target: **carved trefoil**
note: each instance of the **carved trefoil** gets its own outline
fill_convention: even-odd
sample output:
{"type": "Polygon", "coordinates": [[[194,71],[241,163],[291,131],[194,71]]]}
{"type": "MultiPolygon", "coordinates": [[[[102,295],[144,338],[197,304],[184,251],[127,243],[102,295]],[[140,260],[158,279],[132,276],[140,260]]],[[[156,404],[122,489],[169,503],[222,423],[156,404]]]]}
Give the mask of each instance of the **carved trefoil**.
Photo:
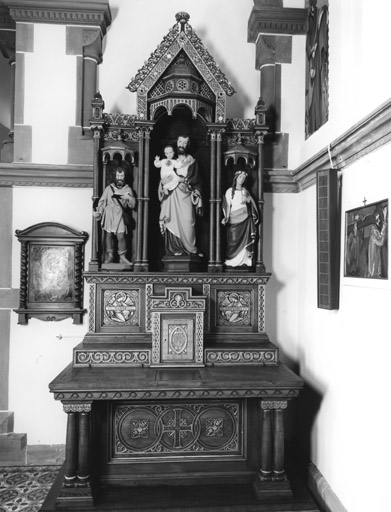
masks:
{"type": "Polygon", "coordinates": [[[204,366],[204,318],[206,306],[206,296],[192,296],[192,288],[166,288],[164,296],[151,296],[152,336],[152,357],[151,366],[204,366]]]}

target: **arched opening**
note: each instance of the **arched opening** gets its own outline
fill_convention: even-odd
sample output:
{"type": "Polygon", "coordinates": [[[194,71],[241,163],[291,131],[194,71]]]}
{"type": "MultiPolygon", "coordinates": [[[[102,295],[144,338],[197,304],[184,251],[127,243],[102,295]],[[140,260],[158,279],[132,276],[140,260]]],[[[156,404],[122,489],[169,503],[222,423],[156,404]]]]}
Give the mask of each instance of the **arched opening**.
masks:
{"type": "Polygon", "coordinates": [[[171,144],[176,150],[176,139],[181,135],[190,137],[189,153],[197,160],[203,184],[203,191],[202,195],[204,208],[204,217],[197,217],[196,230],[197,245],[204,255],[208,255],[209,203],[209,182],[210,154],[206,123],[199,117],[195,120],[189,107],[180,105],[175,107],[171,116],[166,113],[160,115],[151,134],[150,175],[150,201],[149,234],[148,244],[150,268],[155,269],[159,268],[159,262],[164,254],[164,241],[159,229],[159,223],[160,203],[158,197],[158,187],[160,179],[160,170],[154,166],[155,156],[164,157],[164,145],[171,144]],[[158,249],[150,250],[156,247],[156,240],[159,240],[158,249]]]}

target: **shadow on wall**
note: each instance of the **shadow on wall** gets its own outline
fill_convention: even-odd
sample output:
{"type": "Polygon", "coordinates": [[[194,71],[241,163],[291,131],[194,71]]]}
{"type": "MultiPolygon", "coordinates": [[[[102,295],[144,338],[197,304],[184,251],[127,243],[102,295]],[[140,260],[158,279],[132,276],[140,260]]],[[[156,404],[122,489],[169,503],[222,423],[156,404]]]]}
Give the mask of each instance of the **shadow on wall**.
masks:
{"type": "Polygon", "coordinates": [[[316,438],[317,434],[314,428],[315,419],[317,418],[323,400],[327,392],[327,388],[321,382],[311,377],[311,382],[306,376],[308,372],[302,362],[305,360],[303,352],[301,350],[298,354],[297,372],[305,381],[304,387],[297,401],[297,421],[296,436],[298,440],[298,447],[306,459],[312,460],[312,444],[318,444],[316,438]]]}
{"type": "Polygon", "coordinates": [[[233,96],[227,97],[227,118],[243,118],[245,112],[248,107],[253,107],[255,110],[255,105],[252,105],[249,97],[240,85],[240,84],[236,79],[237,70],[231,68],[230,64],[225,61],[224,60],[215,48],[208,37],[207,31],[203,29],[196,29],[197,34],[210,54],[211,54],[217,64],[228,80],[232,85],[236,92],[233,96]]]}
{"type": "Polygon", "coordinates": [[[4,126],[1,122],[0,124],[0,147],[1,147],[4,141],[8,139],[8,135],[10,130],[9,127],[4,126]]]}

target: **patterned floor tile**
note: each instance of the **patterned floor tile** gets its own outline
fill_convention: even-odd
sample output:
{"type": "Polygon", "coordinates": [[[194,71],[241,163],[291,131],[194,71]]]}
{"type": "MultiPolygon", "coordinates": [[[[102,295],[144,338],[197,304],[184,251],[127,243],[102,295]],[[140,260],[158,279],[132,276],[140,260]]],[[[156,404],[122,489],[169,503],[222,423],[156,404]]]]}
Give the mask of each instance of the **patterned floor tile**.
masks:
{"type": "Polygon", "coordinates": [[[0,512],[38,512],[49,490],[57,475],[60,468],[59,466],[14,466],[10,467],[0,467],[0,512]]]}

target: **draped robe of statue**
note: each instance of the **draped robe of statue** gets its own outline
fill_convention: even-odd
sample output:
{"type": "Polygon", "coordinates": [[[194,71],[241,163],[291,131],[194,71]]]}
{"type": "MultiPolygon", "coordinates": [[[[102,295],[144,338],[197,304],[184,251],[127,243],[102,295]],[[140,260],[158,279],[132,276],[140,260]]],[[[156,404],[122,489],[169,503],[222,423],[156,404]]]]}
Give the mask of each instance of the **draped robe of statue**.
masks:
{"type": "Polygon", "coordinates": [[[227,229],[227,244],[225,265],[233,267],[243,266],[252,266],[253,260],[254,247],[257,233],[257,225],[259,222],[259,216],[257,206],[250,194],[244,187],[235,191],[232,198],[232,187],[227,190],[223,199],[223,211],[224,215],[223,224],[225,224],[227,229]]]}
{"type": "Polygon", "coordinates": [[[161,203],[159,222],[165,237],[165,255],[194,255],[199,254],[196,244],[195,223],[196,225],[196,210],[202,209],[201,187],[198,164],[194,158],[187,156],[185,161],[189,162],[181,168],[181,173],[184,177],[173,190],[165,192],[161,180],[158,190],[159,199],[161,203]]]}

